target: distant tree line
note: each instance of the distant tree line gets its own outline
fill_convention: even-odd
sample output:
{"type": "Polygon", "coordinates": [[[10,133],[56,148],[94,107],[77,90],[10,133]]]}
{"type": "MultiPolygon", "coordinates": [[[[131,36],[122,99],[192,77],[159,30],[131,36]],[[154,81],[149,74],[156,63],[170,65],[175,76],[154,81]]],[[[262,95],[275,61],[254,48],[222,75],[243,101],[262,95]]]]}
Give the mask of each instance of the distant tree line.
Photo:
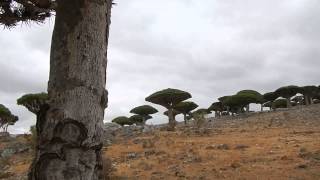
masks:
{"type": "MultiPolygon", "coordinates": [[[[290,85],[279,88],[272,92],[269,92],[262,94],[254,90],[242,90],[233,95],[219,97],[216,102],[214,102],[207,108],[198,108],[199,106],[195,102],[188,100],[193,96],[188,92],[170,88],[158,91],[145,98],[146,101],[165,107],[168,110],[162,113],[168,117],[168,130],[174,130],[177,123],[176,118],[177,115],[182,114],[184,118],[184,123],[187,124],[188,120],[194,119],[195,117],[202,118],[207,114],[214,112],[214,116],[218,118],[222,116],[235,116],[244,113],[251,112],[250,107],[250,103],[259,104],[262,112],[266,107],[270,110],[275,110],[279,108],[288,108],[299,105],[308,105],[320,103],[320,86],[316,86],[312,85],[299,87],[300,86],[290,85]]],[[[123,116],[116,117],[111,121],[122,126],[135,124],[138,125],[145,125],[147,121],[153,118],[152,115],[158,113],[157,109],[149,105],[142,105],[129,110],[133,115],[129,117],[123,116]]],[[[26,94],[17,99],[17,104],[25,107],[37,116],[37,125],[42,124],[38,121],[43,114],[41,113],[44,112],[48,105],[48,93],[37,93],[35,94],[26,94]]],[[[8,108],[1,104],[0,105],[0,129],[6,133],[9,125],[13,125],[18,121],[18,117],[12,114],[8,108]]]]}
{"type": "MultiPolygon", "coordinates": [[[[262,94],[254,90],[242,90],[233,95],[219,97],[217,101],[212,103],[210,107],[197,109],[199,106],[194,102],[190,101],[186,101],[193,96],[188,92],[177,89],[168,88],[154,93],[145,98],[146,101],[165,107],[167,110],[163,114],[167,116],[169,121],[168,130],[174,130],[177,123],[175,117],[180,114],[183,114],[184,118],[184,123],[187,124],[187,121],[196,117],[200,118],[204,118],[205,115],[214,112],[216,118],[223,116],[235,116],[244,113],[252,112],[250,109],[250,104],[260,104],[260,111],[264,111],[264,108],[269,108],[269,110],[275,110],[279,108],[288,108],[299,105],[307,105],[320,103],[320,86],[304,86],[302,87],[292,85],[286,86],[277,89],[273,92],[269,92],[262,94]]],[[[111,121],[123,126],[128,125],[137,124],[144,125],[148,119],[153,117],[149,115],[159,112],[156,109],[148,105],[143,105],[133,109],[129,112],[136,114],[130,117],[120,116],[111,121]]]]}

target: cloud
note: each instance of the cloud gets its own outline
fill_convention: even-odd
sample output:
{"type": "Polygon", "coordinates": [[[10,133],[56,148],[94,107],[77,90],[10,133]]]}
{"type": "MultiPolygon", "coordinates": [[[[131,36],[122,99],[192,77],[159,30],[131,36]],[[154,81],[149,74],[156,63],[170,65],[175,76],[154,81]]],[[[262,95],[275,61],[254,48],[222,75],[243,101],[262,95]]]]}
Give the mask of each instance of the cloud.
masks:
{"type": "MultiPolygon", "coordinates": [[[[259,1],[251,0],[227,0],[223,1],[213,0],[165,0],[161,1],[151,0],[117,0],[117,5],[112,8],[112,20],[109,43],[107,79],[107,87],[109,91],[109,107],[106,111],[105,121],[109,121],[119,115],[130,115],[129,112],[133,107],[148,103],[144,101],[145,97],[154,92],[168,87],[177,88],[191,92],[193,96],[192,100],[198,103],[202,107],[207,107],[219,97],[233,94],[243,89],[254,89],[263,93],[274,90],[281,86],[293,84],[300,85],[319,84],[320,48],[320,2],[316,0],[263,0],[259,1]]],[[[30,125],[34,123],[35,117],[23,108],[15,105],[15,100],[24,93],[46,91],[49,67],[49,50],[54,18],[47,23],[41,26],[37,25],[18,27],[10,31],[6,30],[2,31],[0,37],[0,78],[1,82],[0,93],[0,102],[10,107],[21,119],[17,125],[11,128],[11,132],[20,132],[28,130],[30,125]]],[[[161,114],[165,109],[155,104],[161,111],[150,123],[166,122],[167,118],[161,114]]]]}

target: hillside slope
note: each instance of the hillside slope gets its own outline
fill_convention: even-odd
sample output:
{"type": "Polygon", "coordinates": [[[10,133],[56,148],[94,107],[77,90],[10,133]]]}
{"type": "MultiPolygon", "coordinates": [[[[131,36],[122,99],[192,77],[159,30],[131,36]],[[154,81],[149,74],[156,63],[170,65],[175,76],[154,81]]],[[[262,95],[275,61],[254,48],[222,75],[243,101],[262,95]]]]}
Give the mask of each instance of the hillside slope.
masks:
{"type": "MultiPolygon", "coordinates": [[[[111,163],[105,159],[105,164],[112,167],[111,180],[155,180],[159,179],[170,180],[182,179],[199,180],[225,179],[240,180],[320,180],[320,104],[307,107],[297,107],[292,109],[273,112],[256,113],[234,117],[226,117],[218,119],[208,119],[212,122],[207,122],[203,128],[199,129],[195,128],[191,125],[186,126],[180,124],[177,131],[169,132],[159,129],[144,133],[125,134],[117,132],[112,144],[104,149],[105,156],[111,159],[111,163]]],[[[25,179],[33,154],[30,135],[21,135],[17,137],[0,137],[0,179],[7,179],[12,180],[25,179]]]]}
{"type": "Polygon", "coordinates": [[[201,179],[212,179],[267,180],[271,179],[314,180],[320,179],[320,105],[316,105],[308,107],[302,107],[274,112],[257,113],[246,117],[226,118],[214,120],[206,125],[208,127],[199,131],[191,127],[180,127],[177,132],[156,131],[148,134],[143,134],[137,137],[131,138],[118,137],[116,143],[106,149],[106,155],[111,158],[113,165],[112,179],[188,179],[192,180],[201,179]]]}

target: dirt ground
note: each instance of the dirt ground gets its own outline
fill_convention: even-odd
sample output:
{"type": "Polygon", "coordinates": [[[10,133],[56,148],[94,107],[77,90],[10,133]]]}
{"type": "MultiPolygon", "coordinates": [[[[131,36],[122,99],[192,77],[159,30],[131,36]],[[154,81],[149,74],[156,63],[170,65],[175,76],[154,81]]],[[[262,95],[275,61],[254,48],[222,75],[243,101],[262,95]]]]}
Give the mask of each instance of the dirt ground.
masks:
{"type": "Polygon", "coordinates": [[[311,126],[307,124],[294,127],[279,127],[253,126],[249,124],[234,128],[222,127],[209,129],[204,132],[195,132],[192,130],[186,130],[174,132],[159,131],[146,135],[142,135],[135,138],[119,138],[117,143],[106,149],[105,155],[111,159],[113,166],[112,179],[155,179],[186,179],[195,180],[200,179],[204,180],[219,179],[242,180],[320,180],[320,121],[318,126],[311,126]]]}
{"type": "MultiPolygon", "coordinates": [[[[104,156],[111,159],[111,180],[177,180],[214,180],[218,179],[243,180],[320,180],[320,123],[319,119],[295,117],[294,113],[276,112],[275,113],[229,121],[218,121],[205,128],[199,130],[195,128],[182,126],[175,132],[156,130],[151,132],[129,137],[117,136],[116,141],[111,146],[104,148],[104,156]]],[[[24,151],[6,159],[0,159],[0,167],[6,171],[0,171],[0,179],[16,180],[25,179],[32,159],[33,151],[24,151]]],[[[9,144],[16,143],[27,143],[31,139],[26,135],[22,135],[17,138],[0,142],[0,150],[9,144]]],[[[319,113],[317,109],[311,112],[319,113]]]]}

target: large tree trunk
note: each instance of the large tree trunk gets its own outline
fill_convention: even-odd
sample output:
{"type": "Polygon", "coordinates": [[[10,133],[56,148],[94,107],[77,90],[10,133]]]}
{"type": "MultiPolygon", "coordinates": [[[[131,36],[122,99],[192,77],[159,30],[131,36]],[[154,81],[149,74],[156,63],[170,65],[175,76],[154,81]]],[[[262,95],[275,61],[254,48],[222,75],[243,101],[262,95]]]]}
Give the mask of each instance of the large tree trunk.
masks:
{"type": "Polygon", "coordinates": [[[184,122],[186,126],[187,124],[187,114],[186,113],[182,114],[184,115],[184,122]]]}
{"type": "Polygon", "coordinates": [[[169,126],[168,130],[172,131],[176,130],[175,129],[176,122],[173,114],[173,108],[169,108],[168,111],[169,122],[169,126]]]}
{"type": "Polygon", "coordinates": [[[32,165],[29,179],[34,180],[97,180],[103,179],[101,151],[102,145],[104,111],[107,105],[107,91],[105,90],[107,59],[107,48],[112,0],[101,1],[93,0],[69,0],[71,1],[57,0],[58,6],[56,13],[55,25],[52,38],[50,62],[50,74],[48,86],[49,104],[47,108],[43,108],[37,124],[37,132],[39,137],[36,152],[36,156],[32,165]]]}

